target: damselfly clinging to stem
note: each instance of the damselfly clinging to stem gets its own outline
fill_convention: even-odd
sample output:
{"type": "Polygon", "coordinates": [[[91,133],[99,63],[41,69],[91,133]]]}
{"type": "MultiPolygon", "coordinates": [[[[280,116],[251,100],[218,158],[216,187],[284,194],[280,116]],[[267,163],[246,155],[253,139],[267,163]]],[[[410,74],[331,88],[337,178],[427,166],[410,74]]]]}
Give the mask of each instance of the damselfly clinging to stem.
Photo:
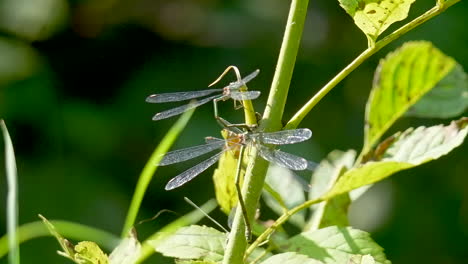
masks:
{"type": "Polygon", "coordinates": [[[146,102],[154,103],[178,102],[207,96],[211,94],[218,93],[218,94],[207,97],[200,100],[196,100],[191,103],[177,107],[155,114],[153,120],[159,120],[178,115],[191,109],[207,103],[213,100],[214,106],[214,116],[224,127],[226,124],[225,120],[218,116],[217,102],[227,100],[231,98],[235,101],[252,100],[257,98],[261,95],[259,91],[246,91],[246,84],[257,76],[259,72],[258,69],[242,79],[236,66],[230,66],[208,87],[210,87],[219,82],[224,75],[231,69],[235,71],[237,77],[237,81],[233,82],[221,89],[212,89],[197,91],[180,92],[156,94],[151,95],[146,98],[146,102]]]}
{"type": "Polygon", "coordinates": [[[179,187],[193,179],[201,173],[217,162],[225,151],[239,151],[238,156],[238,163],[235,180],[236,187],[240,205],[243,212],[246,225],[246,231],[247,237],[250,237],[250,225],[246,217],[246,210],[243,202],[240,185],[240,174],[243,154],[246,147],[256,147],[260,156],[268,161],[292,170],[305,170],[308,166],[308,162],[306,159],[272,148],[266,145],[282,145],[298,143],[307,140],[312,136],[312,132],[308,129],[302,129],[286,130],[268,133],[258,132],[243,132],[235,127],[230,130],[225,129],[226,133],[226,139],[222,139],[211,137],[206,137],[206,144],[168,152],[158,165],[163,166],[189,160],[221,148],[221,151],[191,168],[183,172],[170,180],[165,187],[166,191],[179,187]]]}

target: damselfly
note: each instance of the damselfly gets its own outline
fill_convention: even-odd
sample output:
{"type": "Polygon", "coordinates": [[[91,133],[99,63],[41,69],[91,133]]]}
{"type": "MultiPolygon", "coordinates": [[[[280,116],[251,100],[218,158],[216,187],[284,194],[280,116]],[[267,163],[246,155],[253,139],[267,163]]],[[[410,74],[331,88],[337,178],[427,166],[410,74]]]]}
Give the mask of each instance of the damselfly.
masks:
{"type": "Polygon", "coordinates": [[[308,129],[294,129],[268,133],[259,132],[257,133],[250,132],[242,133],[237,133],[229,131],[226,139],[222,139],[211,137],[206,138],[206,144],[201,145],[168,152],[160,162],[158,166],[164,166],[189,160],[202,155],[213,151],[217,149],[221,149],[221,151],[202,162],[178,175],[169,181],[165,188],[169,190],[179,187],[190,181],[218,161],[221,156],[225,151],[238,149],[242,146],[254,145],[259,151],[260,156],[266,160],[286,168],[293,170],[304,170],[308,167],[308,163],[306,159],[272,148],[266,145],[281,145],[298,143],[306,140],[310,138],[313,133],[308,129]]]}
{"type": "Polygon", "coordinates": [[[226,135],[226,139],[221,139],[210,137],[206,137],[206,144],[168,152],[158,165],[164,166],[192,159],[220,148],[222,150],[206,160],[183,172],[170,180],[165,187],[166,191],[179,187],[193,179],[218,161],[224,152],[232,150],[239,150],[238,156],[239,156],[235,179],[235,184],[238,198],[243,214],[246,227],[246,236],[249,240],[251,236],[251,227],[247,215],[241,192],[240,183],[240,174],[243,154],[246,146],[252,146],[258,149],[258,153],[266,160],[286,168],[294,170],[304,170],[308,168],[308,162],[306,159],[272,148],[266,145],[281,145],[298,143],[306,140],[310,138],[313,133],[308,129],[301,129],[287,130],[269,133],[257,132],[243,132],[239,129],[233,126],[232,130],[225,129],[226,135]]]}
{"type": "Polygon", "coordinates": [[[260,95],[260,91],[245,91],[245,84],[253,79],[258,75],[259,71],[258,69],[242,79],[241,78],[238,69],[234,66],[229,66],[219,78],[209,85],[209,87],[216,83],[231,69],[235,70],[238,81],[233,82],[221,89],[212,89],[197,91],[180,92],[156,94],[151,95],[146,98],[146,102],[153,103],[179,102],[202,97],[217,93],[217,94],[193,102],[188,104],[177,107],[158,113],[152,117],[154,121],[159,120],[178,115],[184,112],[207,103],[213,100],[214,106],[215,116],[218,120],[217,102],[227,100],[231,98],[236,101],[251,100],[258,98],[260,95]]]}

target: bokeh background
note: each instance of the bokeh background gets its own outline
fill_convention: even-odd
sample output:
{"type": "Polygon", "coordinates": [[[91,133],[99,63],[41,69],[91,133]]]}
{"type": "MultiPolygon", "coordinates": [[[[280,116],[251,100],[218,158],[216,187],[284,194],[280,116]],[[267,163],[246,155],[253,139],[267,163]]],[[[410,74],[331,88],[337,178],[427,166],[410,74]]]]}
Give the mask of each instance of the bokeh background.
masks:
{"type": "MultiPolygon", "coordinates": [[[[0,5],[0,117],[6,120],[16,150],[19,176],[20,222],[25,223],[38,220],[37,214],[41,213],[50,219],[64,219],[94,226],[119,234],[139,174],[151,153],[175,119],[151,122],[152,115],[174,105],[148,105],[144,99],[151,93],[203,89],[229,65],[237,65],[244,75],[258,68],[262,73],[248,85],[264,94],[253,103],[259,113],[264,107],[278,55],[290,1],[278,0],[244,0],[236,1],[204,0],[73,0],[1,0],[0,5]]],[[[396,263],[468,263],[468,181],[466,169],[468,165],[467,143],[447,156],[416,169],[399,173],[374,187],[352,207],[351,222],[354,226],[372,232],[372,236],[386,251],[388,258],[396,263]]],[[[429,40],[468,70],[468,35],[467,22],[468,2],[462,1],[438,17],[412,31],[371,58],[333,90],[304,121],[301,126],[311,128],[315,136],[307,143],[297,145],[293,152],[318,162],[334,149],[360,149],[362,145],[365,103],[370,90],[374,70],[380,58],[407,40],[429,40]]],[[[366,47],[366,39],[335,1],[311,1],[285,113],[286,121],[322,86],[366,47]]],[[[178,190],[166,192],[163,187],[170,177],[190,166],[186,163],[159,169],[147,192],[139,219],[149,218],[163,208],[183,214],[193,209],[181,197],[188,196],[199,205],[214,196],[209,172],[178,190]]],[[[174,148],[201,144],[205,135],[219,136],[219,128],[213,119],[211,105],[198,109],[174,148]]],[[[55,254],[58,244],[51,238],[42,238],[22,244],[21,251],[23,263],[70,263],[55,254]]],[[[166,214],[153,221],[137,226],[142,238],[179,216],[166,214]]],[[[411,126],[446,123],[450,120],[402,119],[391,132],[411,126]]],[[[5,209],[6,183],[4,175],[0,179],[1,208],[0,231],[5,234],[5,209]]],[[[221,105],[221,112],[228,120],[241,121],[242,113],[234,111],[230,102],[221,105]]],[[[435,1],[416,1],[409,17],[415,17],[433,5],[435,1]]],[[[172,263],[167,259],[154,256],[151,263],[172,263]]],[[[227,219],[218,210],[212,214],[224,224],[227,219]]]]}

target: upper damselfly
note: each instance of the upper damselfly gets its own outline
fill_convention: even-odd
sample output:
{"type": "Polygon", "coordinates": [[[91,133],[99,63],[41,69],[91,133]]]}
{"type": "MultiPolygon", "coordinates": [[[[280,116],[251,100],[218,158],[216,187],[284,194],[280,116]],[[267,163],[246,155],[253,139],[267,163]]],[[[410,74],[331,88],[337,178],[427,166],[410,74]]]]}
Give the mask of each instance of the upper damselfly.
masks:
{"type": "Polygon", "coordinates": [[[229,69],[235,69],[238,79],[237,81],[233,82],[221,89],[212,89],[197,91],[177,92],[171,93],[153,94],[146,98],[146,102],[153,103],[157,103],[176,102],[189,100],[207,96],[216,93],[216,94],[199,100],[195,100],[188,104],[177,107],[158,113],[153,116],[153,120],[159,120],[178,115],[191,109],[207,103],[213,100],[215,109],[215,117],[218,117],[217,110],[217,101],[224,101],[230,98],[236,101],[251,100],[258,98],[260,95],[260,91],[245,91],[245,84],[253,79],[258,75],[259,71],[258,69],[242,79],[236,67],[230,65],[226,70],[217,80],[210,85],[211,86],[219,81],[229,69]]]}

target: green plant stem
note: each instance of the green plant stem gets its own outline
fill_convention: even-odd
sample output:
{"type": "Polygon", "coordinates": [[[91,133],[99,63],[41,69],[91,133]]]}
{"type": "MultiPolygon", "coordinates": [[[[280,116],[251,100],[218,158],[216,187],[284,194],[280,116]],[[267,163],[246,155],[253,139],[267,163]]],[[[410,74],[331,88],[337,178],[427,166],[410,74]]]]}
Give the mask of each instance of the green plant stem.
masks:
{"type": "Polygon", "coordinates": [[[416,27],[422,24],[441,13],[454,4],[461,0],[452,0],[435,6],[423,14],[393,32],[382,39],[376,42],[375,46],[370,47],[363,52],[331,80],[316,94],[312,98],[290,119],[284,129],[293,129],[297,127],[305,117],[322,99],[329,92],[340,82],[365,61],[371,56],[390,43],[416,27]]]}
{"type": "Polygon", "coordinates": [[[270,90],[269,96],[261,124],[261,126],[264,131],[275,131],[281,128],[281,123],[291,80],[302,35],[305,20],[307,12],[308,0],[294,0],[292,1],[285,32],[275,72],[270,90]]]}
{"type": "Polygon", "coordinates": [[[158,166],[156,165],[162,160],[163,156],[170,148],[175,141],[178,136],[183,130],[190,119],[193,113],[194,109],[193,109],[183,114],[178,120],[171,128],[155,150],[146,164],[139,178],[130,206],[121,235],[122,237],[126,237],[129,231],[133,226],[143,199],[143,197],[150,182],[158,166]]]}
{"type": "Polygon", "coordinates": [[[254,108],[252,103],[251,100],[244,100],[242,102],[244,110],[245,122],[248,125],[257,125],[257,120],[254,108]]]}
{"type": "Polygon", "coordinates": [[[11,264],[20,264],[19,242],[17,233],[18,223],[18,194],[17,175],[17,171],[14,151],[12,142],[7,128],[3,120],[1,120],[0,123],[3,134],[4,139],[5,155],[5,162],[7,181],[8,186],[7,203],[7,232],[9,237],[8,241],[9,249],[10,247],[9,262],[11,264]]]}
{"type": "Polygon", "coordinates": [[[319,203],[324,201],[323,197],[318,199],[310,200],[302,204],[297,206],[286,212],[282,215],[267,229],[253,242],[247,250],[246,253],[246,259],[253,252],[255,248],[256,248],[272,234],[277,228],[283,224],[293,215],[300,211],[310,207],[311,205],[319,203]]]}
{"type": "MultiPolygon", "coordinates": [[[[260,126],[260,131],[275,131],[281,129],[281,123],[292,75],[299,47],[307,12],[308,0],[292,0],[288,18],[281,48],[266,107],[260,126]]],[[[269,163],[261,158],[257,157],[257,149],[251,149],[248,154],[250,162],[246,171],[242,190],[242,194],[247,211],[247,217],[252,224],[265,179],[267,169],[269,163]]],[[[235,214],[223,261],[224,264],[240,264],[244,263],[244,255],[247,244],[245,236],[245,226],[242,214],[242,210],[238,207],[235,214]]]]}
{"type": "MultiPolygon", "coordinates": [[[[57,229],[59,233],[65,237],[76,240],[83,241],[83,240],[95,242],[110,251],[118,245],[119,241],[119,237],[105,231],[84,225],[66,221],[56,220],[50,221],[57,229]]],[[[48,236],[52,236],[47,228],[42,221],[36,221],[19,226],[17,230],[19,244],[36,238],[48,236]]],[[[0,238],[0,259],[7,254],[9,250],[8,245],[8,237],[6,235],[0,238]]]]}

